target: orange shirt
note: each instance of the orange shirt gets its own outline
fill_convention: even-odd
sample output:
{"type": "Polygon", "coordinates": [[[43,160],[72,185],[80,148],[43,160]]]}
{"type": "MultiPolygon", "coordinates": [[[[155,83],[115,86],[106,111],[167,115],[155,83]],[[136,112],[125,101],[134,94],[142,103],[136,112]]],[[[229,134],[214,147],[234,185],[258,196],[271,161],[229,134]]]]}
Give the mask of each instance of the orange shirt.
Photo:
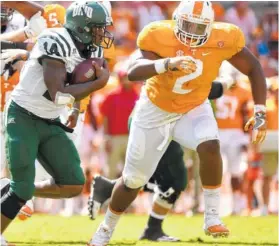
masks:
{"type": "Polygon", "coordinates": [[[173,113],[185,113],[203,103],[208,97],[211,87],[212,82],[218,75],[220,66],[223,61],[229,59],[241,50],[245,45],[244,35],[240,29],[234,25],[225,23],[214,23],[211,34],[207,42],[202,46],[191,49],[180,42],[176,37],[174,33],[175,21],[168,20],[164,21],[153,22],[145,27],[138,36],[137,45],[142,50],[154,52],[161,57],[190,56],[195,60],[197,67],[196,71],[190,74],[186,74],[182,71],[168,72],[152,77],[146,81],[146,89],[149,99],[157,106],[163,110],[173,113]]]}
{"type": "Polygon", "coordinates": [[[217,99],[215,104],[216,110],[216,111],[215,115],[217,120],[218,126],[221,129],[242,129],[244,124],[243,120],[243,114],[242,110],[244,105],[248,103],[252,98],[251,92],[248,90],[238,85],[232,88],[232,89],[225,92],[223,96],[217,99]]]}
{"type": "Polygon", "coordinates": [[[275,96],[269,96],[266,101],[266,105],[267,109],[266,113],[267,121],[267,129],[270,130],[278,130],[278,103],[274,97],[275,96]]]}
{"type": "Polygon", "coordinates": [[[3,112],[6,103],[9,99],[11,93],[17,84],[18,84],[19,80],[19,73],[17,70],[16,72],[6,80],[5,77],[6,76],[1,76],[1,112],[3,112]]]}

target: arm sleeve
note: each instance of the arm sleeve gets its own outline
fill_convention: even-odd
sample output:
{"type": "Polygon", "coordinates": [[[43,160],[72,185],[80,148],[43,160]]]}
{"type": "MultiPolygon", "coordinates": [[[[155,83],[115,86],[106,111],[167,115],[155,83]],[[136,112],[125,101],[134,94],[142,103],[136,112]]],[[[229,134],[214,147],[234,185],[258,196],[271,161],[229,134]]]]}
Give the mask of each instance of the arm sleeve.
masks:
{"type": "Polygon", "coordinates": [[[211,90],[208,97],[211,100],[216,99],[222,96],[223,94],[223,87],[222,83],[216,81],[215,80],[212,84],[211,90]]]}

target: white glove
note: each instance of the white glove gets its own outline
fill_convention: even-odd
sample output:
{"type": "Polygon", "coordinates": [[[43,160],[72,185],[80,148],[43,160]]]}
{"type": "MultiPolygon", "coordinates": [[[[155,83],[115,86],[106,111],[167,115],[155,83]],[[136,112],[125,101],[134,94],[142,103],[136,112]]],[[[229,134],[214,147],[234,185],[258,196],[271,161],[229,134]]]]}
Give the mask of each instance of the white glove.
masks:
{"type": "Polygon", "coordinates": [[[43,30],[47,28],[47,23],[45,19],[41,16],[41,11],[40,11],[33,15],[29,21],[27,26],[24,29],[26,36],[29,38],[35,37],[39,35],[43,30]]]}
{"type": "Polygon", "coordinates": [[[1,51],[3,52],[0,55],[0,60],[3,60],[6,64],[13,61],[17,59],[19,60],[23,60],[23,61],[27,60],[28,56],[29,56],[29,52],[25,50],[21,49],[6,49],[1,51]]]}

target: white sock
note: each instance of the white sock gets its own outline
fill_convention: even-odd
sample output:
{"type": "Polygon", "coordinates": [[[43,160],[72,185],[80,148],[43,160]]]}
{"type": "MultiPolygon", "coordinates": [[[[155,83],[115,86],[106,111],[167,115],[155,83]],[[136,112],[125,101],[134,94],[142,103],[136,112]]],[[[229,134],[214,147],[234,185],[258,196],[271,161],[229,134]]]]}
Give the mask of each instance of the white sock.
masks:
{"type": "Polygon", "coordinates": [[[150,216],[157,219],[162,220],[164,220],[167,214],[163,215],[160,215],[156,213],[152,210],[150,213],[150,216]]]}
{"type": "Polygon", "coordinates": [[[214,189],[207,189],[203,188],[204,195],[205,213],[205,219],[207,219],[219,217],[220,198],[220,188],[214,189]]]}
{"type": "Polygon", "coordinates": [[[113,212],[110,208],[109,206],[105,215],[104,222],[105,226],[106,225],[111,229],[113,230],[116,226],[116,225],[118,222],[120,218],[121,214],[117,214],[113,212]]]}

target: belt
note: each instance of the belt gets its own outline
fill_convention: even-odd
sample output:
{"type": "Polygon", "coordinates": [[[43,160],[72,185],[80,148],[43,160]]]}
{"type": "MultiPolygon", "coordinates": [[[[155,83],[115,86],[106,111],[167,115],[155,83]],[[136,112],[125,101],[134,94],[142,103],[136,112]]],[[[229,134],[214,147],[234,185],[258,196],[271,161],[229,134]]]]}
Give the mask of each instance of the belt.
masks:
{"type": "Polygon", "coordinates": [[[13,101],[14,104],[23,111],[32,117],[36,119],[42,120],[43,121],[50,125],[55,125],[60,127],[65,131],[71,133],[75,132],[74,131],[73,129],[68,127],[62,123],[60,122],[59,118],[52,119],[48,119],[40,117],[23,108],[17,104],[13,101]]]}

